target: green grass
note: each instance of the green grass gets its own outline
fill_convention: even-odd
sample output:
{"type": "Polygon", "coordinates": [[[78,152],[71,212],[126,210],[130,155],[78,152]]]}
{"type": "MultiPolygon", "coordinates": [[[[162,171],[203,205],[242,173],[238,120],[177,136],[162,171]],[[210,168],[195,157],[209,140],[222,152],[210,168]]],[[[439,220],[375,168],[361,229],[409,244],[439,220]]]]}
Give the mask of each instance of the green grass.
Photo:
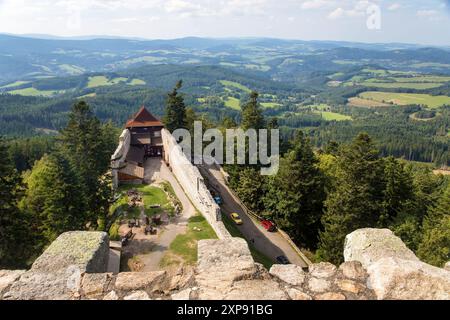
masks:
{"type": "Polygon", "coordinates": [[[132,79],[129,83],[129,85],[145,85],[146,83],[146,81],[139,79],[132,79]]]}
{"type": "Polygon", "coordinates": [[[327,121],[347,121],[352,120],[352,117],[347,115],[343,115],[338,113],[326,111],[321,111],[316,113],[321,114],[322,118],[327,121]]]}
{"type": "Polygon", "coordinates": [[[241,84],[236,82],[225,80],[221,80],[220,83],[224,86],[230,88],[232,88],[237,89],[243,91],[247,93],[250,93],[252,90],[244,85],[241,84]]]}
{"type": "Polygon", "coordinates": [[[166,194],[161,188],[153,186],[143,185],[121,185],[118,190],[121,194],[120,200],[113,205],[112,208],[113,210],[115,206],[122,206],[122,209],[128,212],[128,216],[132,218],[139,217],[140,213],[140,209],[137,207],[132,208],[128,208],[128,197],[126,194],[127,190],[132,189],[137,189],[142,196],[146,215],[151,216],[162,213],[164,211],[168,212],[171,216],[174,212],[174,208],[168,199],[166,194]],[[155,205],[157,204],[162,206],[159,208],[150,208],[151,205],[155,205]]]}
{"type": "Polygon", "coordinates": [[[127,82],[128,80],[128,78],[122,77],[116,77],[118,78],[114,78],[109,81],[112,84],[117,84],[123,82],[127,82]]]}
{"type": "Polygon", "coordinates": [[[86,98],[95,97],[96,95],[95,91],[94,93],[91,93],[77,97],[77,99],[82,99],[86,98]]]}
{"type": "Polygon", "coordinates": [[[94,88],[104,86],[109,86],[117,84],[128,81],[128,78],[120,77],[114,78],[109,80],[107,77],[103,76],[92,76],[94,77],[89,77],[89,81],[87,85],[87,88],[94,88]]]}
{"type": "Polygon", "coordinates": [[[444,84],[441,83],[425,83],[403,82],[405,83],[399,82],[395,82],[391,83],[385,82],[381,82],[364,81],[357,84],[360,85],[371,87],[382,88],[399,88],[412,89],[423,90],[440,87],[444,84]]]}
{"type": "Polygon", "coordinates": [[[450,68],[450,64],[446,64],[430,62],[426,62],[422,63],[412,64],[411,67],[416,68],[450,68]]]}
{"type": "Polygon", "coordinates": [[[280,106],[281,106],[281,104],[274,102],[262,102],[261,105],[264,108],[276,108],[280,106]]]}
{"type": "Polygon", "coordinates": [[[272,259],[268,257],[256,249],[252,244],[247,241],[243,235],[236,225],[227,214],[222,214],[222,220],[225,226],[228,231],[232,236],[233,237],[239,237],[245,239],[247,242],[251,253],[255,261],[262,264],[269,270],[271,266],[275,263],[272,259]]]}
{"type": "Polygon", "coordinates": [[[313,109],[311,110],[325,111],[329,110],[331,107],[329,105],[325,104],[315,104],[306,106],[307,107],[313,109]]]}
{"type": "Polygon", "coordinates": [[[450,82],[450,77],[446,76],[422,75],[423,76],[407,77],[399,77],[393,78],[395,81],[400,82],[416,82],[421,83],[419,82],[436,83],[441,83],[450,82]]]}
{"type": "Polygon", "coordinates": [[[437,108],[443,105],[450,104],[450,97],[446,96],[432,96],[428,94],[419,94],[401,93],[379,92],[375,92],[369,91],[359,94],[362,98],[376,101],[381,102],[391,102],[397,105],[405,105],[414,104],[425,105],[429,108],[437,108]]]}
{"type": "Polygon", "coordinates": [[[199,240],[210,239],[217,239],[217,235],[203,216],[197,213],[197,215],[192,217],[188,220],[187,230],[186,234],[178,235],[170,245],[169,248],[169,252],[166,253],[161,262],[161,266],[167,266],[175,264],[182,261],[183,264],[193,265],[197,262],[198,248],[197,244],[199,240]]]}
{"type": "Polygon", "coordinates": [[[66,64],[62,64],[58,66],[61,70],[66,72],[72,75],[78,75],[83,74],[86,70],[83,68],[78,66],[66,64]]]}
{"type": "Polygon", "coordinates": [[[384,75],[388,74],[388,71],[383,69],[375,69],[365,68],[367,69],[363,69],[362,72],[369,73],[381,76],[384,75]]]}
{"type": "Polygon", "coordinates": [[[39,90],[35,88],[31,87],[27,88],[10,91],[7,93],[12,94],[13,94],[25,96],[39,96],[50,97],[56,95],[56,94],[64,92],[65,91],[47,90],[39,90]]]}
{"type": "Polygon", "coordinates": [[[224,102],[225,102],[225,106],[236,110],[240,110],[240,100],[236,98],[232,97],[228,97],[224,102]]]}
{"type": "Polygon", "coordinates": [[[1,89],[13,88],[19,86],[29,83],[29,81],[18,81],[11,83],[3,86],[1,87],[0,88],[1,89]]]}

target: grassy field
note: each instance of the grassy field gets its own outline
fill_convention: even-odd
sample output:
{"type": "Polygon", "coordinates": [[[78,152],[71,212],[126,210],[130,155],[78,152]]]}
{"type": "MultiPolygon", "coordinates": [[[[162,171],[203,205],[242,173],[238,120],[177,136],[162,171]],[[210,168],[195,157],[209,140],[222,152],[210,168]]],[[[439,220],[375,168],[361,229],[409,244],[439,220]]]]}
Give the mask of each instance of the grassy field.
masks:
{"type": "Polygon", "coordinates": [[[348,104],[349,106],[362,107],[382,107],[391,106],[388,104],[372,100],[365,99],[358,97],[354,97],[349,99],[348,104]]]}
{"type": "Polygon", "coordinates": [[[240,110],[240,100],[236,98],[232,97],[228,97],[225,101],[225,106],[236,110],[240,110]]]}
{"type": "Polygon", "coordinates": [[[35,88],[31,87],[27,88],[10,91],[7,93],[12,94],[13,94],[25,96],[39,96],[50,97],[62,92],[64,91],[48,90],[39,90],[35,88]]]}
{"type": "Polygon", "coordinates": [[[222,85],[231,89],[233,88],[236,89],[243,91],[247,93],[250,93],[252,90],[244,85],[241,84],[236,82],[225,80],[221,80],[220,82],[222,85]]]}
{"type": "Polygon", "coordinates": [[[198,250],[197,246],[198,240],[209,239],[217,239],[217,235],[203,216],[197,213],[197,215],[189,219],[187,227],[188,229],[186,233],[181,235],[178,235],[170,245],[169,250],[164,256],[160,264],[163,267],[180,264],[185,264],[192,265],[196,263],[198,250]]]}
{"type": "Polygon", "coordinates": [[[124,210],[128,211],[128,216],[135,218],[139,216],[140,212],[139,208],[134,208],[128,209],[128,197],[126,192],[131,189],[137,189],[142,196],[144,204],[145,210],[146,215],[151,216],[165,211],[173,215],[174,209],[169,201],[165,192],[161,188],[153,186],[143,185],[121,185],[118,190],[121,194],[121,198],[112,206],[113,210],[119,206],[123,206],[124,210]],[[156,204],[160,205],[160,208],[150,208],[151,205],[156,205],[156,204]]]}
{"type": "Polygon", "coordinates": [[[12,83],[11,83],[0,87],[0,89],[5,89],[12,88],[23,85],[24,84],[26,84],[30,82],[28,81],[17,81],[12,83]]]}
{"type": "Polygon", "coordinates": [[[384,102],[391,102],[397,105],[405,105],[414,104],[425,105],[430,108],[437,108],[443,105],[448,104],[450,105],[450,97],[446,96],[432,96],[428,94],[417,94],[401,93],[379,92],[374,92],[370,91],[368,92],[364,92],[359,95],[361,98],[383,103],[384,102]]]}
{"type": "Polygon", "coordinates": [[[147,83],[143,80],[139,79],[132,79],[129,83],[129,85],[144,85],[147,83]]]}
{"type": "Polygon", "coordinates": [[[347,115],[343,115],[338,113],[326,111],[317,111],[318,114],[321,114],[322,118],[327,121],[347,121],[352,120],[352,117],[347,115]]]}
{"type": "Polygon", "coordinates": [[[407,77],[399,77],[393,78],[395,81],[400,82],[416,82],[421,83],[419,82],[436,83],[441,83],[450,82],[450,77],[446,76],[441,76],[421,75],[423,76],[407,77]]]}
{"type": "Polygon", "coordinates": [[[393,83],[385,82],[380,82],[364,81],[357,84],[360,85],[369,87],[384,88],[399,88],[412,89],[423,90],[440,87],[444,84],[442,83],[425,83],[403,82],[391,82],[393,83]]]}
{"type": "Polygon", "coordinates": [[[94,93],[91,93],[77,97],[77,99],[82,99],[86,98],[95,97],[96,95],[95,91],[94,93]]]}
{"type": "Polygon", "coordinates": [[[261,103],[261,105],[263,108],[276,108],[280,106],[281,106],[281,104],[273,102],[265,102],[261,103]]]}
{"type": "Polygon", "coordinates": [[[104,86],[109,86],[128,81],[128,78],[120,77],[114,78],[109,80],[107,77],[103,76],[92,76],[94,77],[89,77],[89,81],[87,87],[88,88],[92,88],[104,86]]]}
{"type": "Polygon", "coordinates": [[[82,74],[86,71],[84,68],[73,65],[66,64],[62,64],[58,66],[60,67],[59,68],[64,71],[72,75],[78,75],[82,74]]]}

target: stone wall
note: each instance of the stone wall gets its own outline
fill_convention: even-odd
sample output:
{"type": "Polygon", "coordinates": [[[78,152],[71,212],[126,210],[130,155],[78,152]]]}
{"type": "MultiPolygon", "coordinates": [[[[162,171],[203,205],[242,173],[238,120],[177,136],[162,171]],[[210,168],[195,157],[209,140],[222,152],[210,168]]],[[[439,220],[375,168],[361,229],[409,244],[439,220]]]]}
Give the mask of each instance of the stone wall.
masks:
{"type": "Polygon", "coordinates": [[[177,300],[329,300],[422,299],[450,299],[450,271],[430,266],[418,260],[391,231],[377,229],[360,229],[347,236],[345,251],[346,261],[338,267],[328,263],[319,263],[311,265],[308,273],[294,265],[273,265],[269,272],[261,265],[254,262],[245,239],[233,238],[218,240],[200,240],[198,246],[198,262],[196,267],[182,267],[175,271],[104,273],[104,262],[106,234],[97,232],[87,232],[67,233],[60,236],[36,262],[29,271],[15,271],[0,270],[0,300],[43,299],[74,300],[84,299],[125,300],[171,299],[177,300]],[[86,239],[86,244],[80,244],[80,239],[86,239]],[[93,270],[98,273],[88,273],[93,270]]]}
{"type": "Polygon", "coordinates": [[[113,168],[118,169],[125,164],[125,160],[129,150],[131,141],[131,135],[129,130],[125,129],[120,136],[119,141],[119,145],[114,153],[111,158],[112,176],[113,184],[114,188],[117,188],[119,183],[118,171],[113,168]]]}
{"type": "Polygon", "coordinates": [[[197,209],[199,210],[209,223],[216,233],[219,239],[231,238],[231,236],[221,220],[220,208],[215,202],[206,186],[198,168],[191,163],[182,151],[181,147],[177,144],[173,136],[164,128],[162,131],[162,137],[164,148],[164,155],[166,163],[168,163],[173,173],[189,198],[197,209]]]}

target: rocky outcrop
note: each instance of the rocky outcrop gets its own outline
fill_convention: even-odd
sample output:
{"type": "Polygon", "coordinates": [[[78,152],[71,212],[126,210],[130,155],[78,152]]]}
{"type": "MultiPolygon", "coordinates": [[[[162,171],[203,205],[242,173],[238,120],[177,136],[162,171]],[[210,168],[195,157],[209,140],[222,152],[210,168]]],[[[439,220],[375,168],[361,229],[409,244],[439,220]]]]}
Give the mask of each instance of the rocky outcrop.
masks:
{"type": "Polygon", "coordinates": [[[429,265],[419,260],[412,251],[405,246],[401,239],[397,237],[388,229],[360,229],[348,235],[345,242],[344,256],[346,261],[359,261],[366,270],[369,276],[368,283],[369,288],[373,289],[378,299],[428,299],[432,300],[437,299],[450,299],[450,271],[429,265]]]}
{"type": "Polygon", "coordinates": [[[63,235],[57,240],[63,242],[54,244],[40,257],[29,271],[0,271],[0,299],[21,300],[19,299],[146,300],[171,299],[176,300],[318,300],[414,299],[449,299],[449,271],[431,266],[422,262],[396,237],[388,230],[362,229],[348,235],[345,246],[345,257],[347,261],[337,267],[329,263],[319,263],[311,265],[307,273],[296,265],[273,265],[269,271],[259,264],[254,262],[246,242],[240,238],[232,238],[224,240],[203,240],[198,242],[198,262],[196,267],[184,267],[168,271],[144,272],[129,272],[116,274],[100,272],[93,273],[87,272],[96,268],[103,270],[104,259],[102,255],[105,238],[101,233],[71,233],[63,235]],[[78,240],[73,242],[77,246],[85,246],[86,254],[70,250],[68,242],[70,238],[78,240]],[[44,257],[48,259],[55,258],[61,265],[52,267],[50,262],[43,261],[44,257]],[[80,238],[91,239],[85,244],[80,244],[80,238]],[[64,257],[63,250],[67,250],[68,257],[64,257]]]}

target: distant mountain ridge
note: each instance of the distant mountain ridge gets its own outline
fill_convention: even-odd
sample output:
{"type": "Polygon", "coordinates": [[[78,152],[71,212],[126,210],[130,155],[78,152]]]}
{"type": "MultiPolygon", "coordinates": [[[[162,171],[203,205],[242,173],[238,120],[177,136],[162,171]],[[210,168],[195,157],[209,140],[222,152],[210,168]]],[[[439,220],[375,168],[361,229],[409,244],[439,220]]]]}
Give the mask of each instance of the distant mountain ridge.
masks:
{"type": "Polygon", "coordinates": [[[287,75],[288,80],[293,73],[318,70],[340,70],[344,64],[349,64],[348,59],[351,63],[376,64],[381,58],[384,65],[388,60],[406,62],[450,64],[450,49],[443,47],[433,47],[410,44],[375,44],[335,41],[311,41],[265,38],[210,38],[190,37],[167,40],[149,40],[134,38],[125,38],[105,36],[92,36],[65,38],[45,35],[18,35],[0,34],[0,85],[20,80],[31,80],[59,76],[69,76],[92,72],[112,72],[147,64],[218,65],[239,69],[245,69],[266,74],[274,80],[287,75]]]}

